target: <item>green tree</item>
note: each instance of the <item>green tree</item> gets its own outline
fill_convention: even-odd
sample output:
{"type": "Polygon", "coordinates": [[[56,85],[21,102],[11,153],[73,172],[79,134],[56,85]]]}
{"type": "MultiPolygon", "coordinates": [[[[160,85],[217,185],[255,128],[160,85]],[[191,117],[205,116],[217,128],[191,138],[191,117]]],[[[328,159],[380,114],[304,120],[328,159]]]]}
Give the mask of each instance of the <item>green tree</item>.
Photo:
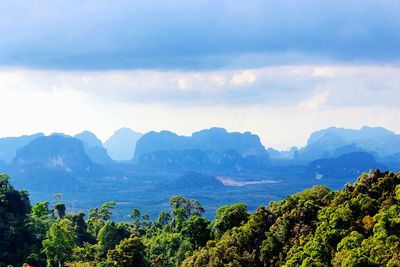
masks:
{"type": "Polygon", "coordinates": [[[170,223],[171,219],[171,214],[168,212],[165,211],[161,212],[155,223],[156,227],[161,228],[165,226],[170,223]]]}
{"type": "Polygon", "coordinates": [[[93,240],[97,240],[96,239],[100,230],[104,225],[105,221],[109,220],[112,214],[112,211],[115,207],[116,203],[112,201],[110,201],[105,203],[99,208],[94,208],[90,209],[87,224],[87,230],[93,240]]]}
{"type": "Polygon", "coordinates": [[[137,227],[138,229],[140,226],[140,215],[141,215],[139,210],[135,208],[132,212],[130,216],[131,217],[133,221],[133,225],[137,227]]]}
{"type": "Polygon", "coordinates": [[[27,226],[28,220],[28,215],[31,211],[28,195],[26,191],[18,191],[13,188],[10,183],[9,178],[6,174],[0,174],[0,266],[5,266],[9,264],[16,265],[22,265],[23,261],[30,252],[31,234],[27,226]]]}
{"type": "Polygon", "coordinates": [[[208,219],[201,217],[195,216],[191,216],[185,223],[181,232],[183,237],[184,238],[188,240],[192,246],[193,249],[197,249],[197,248],[205,245],[210,238],[211,234],[210,227],[210,222],[208,219]]]}
{"type": "Polygon", "coordinates": [[[125,231],[125,229],[121,227],[119,227],[113,222],[108,221],[100,230],[97,238],[100,251],[101,254],[106,255],[108,250],[114,249],[115,246],[123,239],[129,236],[129,233],[125,231]]]}
{"type": "Polygon", "coordinates": [[[50,228],[46,235],[46,239],[43,242],[43,250],[47,258],[47,262],[49,266],[55,266],[57,263],[60,267],[67,260],[72,256],[73,249],[76,245],[77,236],[74,230],[73,224],[70,220],[66,219],[62,219],[53,223],[50,228]]]}
{"type": "Polygon", "coordinates": [[[185,218],[187,218],[193,215],[197,216],[201,216],[204,212],[204,208],[201,205],[197,200],[189,199],[182,196],[172,196],[170,199],[170,204],[174,210],[181,208],[185,211],[185,218]]]}
{"type": "Polygon", "coordinates": [[[146,266],[145,257],[145,248],[140,238],[136,237],[131,237],[121,241],[115,248],[114,250],[110,250],[107,255],[107,261],[111,266],[122,267],[134,267],[132,266],[139,267],[146,266]]]}
{"type": "Polygon", "coordinates": [[[48,206],[49,204],[49,202],[37,202],[32,208],[32,216],[36,218],[41,218],[46,217],[49,215],[50,211],[48,206]]]}
{"type": "Polygon", "coordinates": [[[114,201],[110,201],[105,203],[99,208],[98,212],[101,217],[102,215],[102,219],[106,221],[109,220],[112,214],[112,211],[115,207],[116,203],[114,201]]]}
{"type": "Polygon", "coordinates": [[[88,232],[87,231],[87,227],[86,223],[84,219],[85,215],[83,212],[79,212],[81,213],[71,213],[66,215],[65,218],[66,218],[72,222],[74,227],[75,232],[77,235],[77,244],[82,246],[84,242],[90,242],[90,236],[88,232]]]}
{"type": "Polygon", "coordinates": [[[64,203],[56,203],[54,206],[54,217],[60,219],[64,217],[65,216],[66,208],[64,203]]]}
{"type": "Polygon", "coordinates": [[[224,233],[228,230],[241,225],[247,221],[250,215],[247,212],[247,207],[244,203],[240,203],[227,206],[223,206],[217,209],[215,218],[213,222],[213,226],[217,237],[221,237],[223,233],[224,233]]]}

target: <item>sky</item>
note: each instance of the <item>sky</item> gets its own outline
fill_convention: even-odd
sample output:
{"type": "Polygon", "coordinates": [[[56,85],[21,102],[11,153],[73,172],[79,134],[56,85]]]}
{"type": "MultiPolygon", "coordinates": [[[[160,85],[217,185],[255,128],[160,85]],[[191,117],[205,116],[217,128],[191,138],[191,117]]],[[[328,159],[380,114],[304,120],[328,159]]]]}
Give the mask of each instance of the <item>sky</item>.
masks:
{"type": "Polygon", "coordinates": [[[250,131],[259,135],[265,146],[286,149],[292,146],[303,146],[311,132],[332,126],[360,129],[364,125],[385,127],[400,134],[400,0],[363,1],[297,0],[269,1],[197,0],[101,1],[11,1],[1,1],[0,14],[0,136],[11,136],[41,132],[63,132],[72,135],[87,129],[95,133],[104,141],[119,127],[129,127],[139,132],[169,130],[186,135],[198,130],[217,126],[226,128],[230,131],[250,131]]]}

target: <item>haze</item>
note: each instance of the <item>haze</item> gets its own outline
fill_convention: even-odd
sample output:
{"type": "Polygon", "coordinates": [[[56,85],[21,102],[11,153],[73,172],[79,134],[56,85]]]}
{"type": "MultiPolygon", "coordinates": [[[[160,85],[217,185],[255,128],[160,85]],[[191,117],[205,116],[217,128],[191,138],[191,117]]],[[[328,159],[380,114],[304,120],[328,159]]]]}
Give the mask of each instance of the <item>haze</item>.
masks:
{"type": "Polygon", "coordinates": [[[50,1],[37,1],[33,4],[22,1],[11,1],[2,4],[0,15],[0,34],[4,37],[0,43],[0,118],[2,125],[0,136],[12,136],[42,131],[49,133],[56,131],[73,134],[90,129],[104,140],[117,128],[128,127],[141,132],[166,129],[182,134],[189,134],[194,131],[215,126],[224,127],[231,131],[252,131],[260,136],[265,146],[284,149],[293,145],[302,146],[311,132],[331,126],[357,128],[365,125],[385,127],[400,133],[400,33],[400,1],[388,1],[282,1],[278,4],[272,1],[146,1],[146,5],[138,1],[66,1],[62,3],[50,1]]]}

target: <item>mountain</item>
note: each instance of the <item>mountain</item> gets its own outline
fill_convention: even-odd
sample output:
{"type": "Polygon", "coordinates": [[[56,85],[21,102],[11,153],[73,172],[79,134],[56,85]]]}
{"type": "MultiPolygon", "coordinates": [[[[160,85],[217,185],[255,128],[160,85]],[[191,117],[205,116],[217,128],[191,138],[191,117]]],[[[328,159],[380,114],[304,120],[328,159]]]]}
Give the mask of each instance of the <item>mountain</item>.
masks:
{"type": "Polygon", "coordinates": [[[398,172],[400,171],[400,152],[389,156],[387,156],[382,159],[382,163],[386,165],[391,171],[398,172]]]}
{"type": "Polygon", "coordinates": [[[228,133],[224,128],[210,128],[193,133],[191,136],[180,136],[172,132],[167,131],[155,132],[149,132],[139,139],[136,145],[135,156],[135,160],[145,154],[157,151],[182,150],[191,150],[195,149],[202,150],[213,150],[217,152],[223,152],[229,150],[235,150],[243,156],[256,155],[265,155],[266,153],[264,146],[262,145],[258,136],[248,132],[243,133],[235,132],[228,133]]]}
{"type": "Polygon", "coordinates": [[[134,131],[128,128],[121,128],[114,133],[104,144],[104,148],[105,147],[109,155],[113,160],[120,161],[125,161],[132,160],[134,155],[136,146],[136,142],[142,137],[142,134],[134,131]]]}
{"type": "Polygon", "coordinates": [[[348,142],[354,142],[358,140],[364,140],[378,138],[397,135],[395,133],[382,127],[373,127],[363,126],[360,130],[354,129],[348,129],[342,128],[332,127],[314,132],[310,137],[308,141],[308,144],[319,142],[324,139],[324,137],[328,134],[336,136],[348,142]]]}
{"type": "Polygon", "coordinates": [[[199,173],[195,172],[188,172],[186,173],[174,180],[169,183],[168,186],[172,187],[174,189],[190,189],[188,190],[195,188],[199,189],[200,188],[213,188],[224,187],[223,183],[216,178],[216,177],[199,173]]]}
{"type": "Polygon", "coordinates": [[[336,150],[342,147],[352,148],[351,152],[362,151],[366,151],[370,153],[376,154],[376,156],[381,157],[387,156],[395,153],[400,152],[400,135],[397,135],[393,132],[381,127],[369,127],[365,126],[358,130],[332,127],[315,132],[311,135],[305,147],[298,152],[298,159],[311,160],[330,157],[338,154],[336,150]]]}
{"type": "Polygon", "coordinates": [[[83,132],[76,135],[74,137],[82,141],[84,144],[85,145],[89,147],[102,147],[103,145],[101,141],[99,140],[95,134],[89,131],[83,131],[83,132]]]}
{"type": "Polygon", "coordinates": [[[108,154],[106,149],[104,148],[102,143],[97,137],[95,134],[89,131],[85,131],[81,133],[74,136],[74,138],[81,140],[84,146],[85,151],[91,160],[96,163],[103,164],[108,164],[113,162],[113,161],[108,154]]]}
{"type": "Polygon", "coordinates": [[[38,134],[29,135],[25,135],[18,137],[10,137],[0,138],[0,160],[1,160],[7,163],[11,163],[12,159],[15,157],[16,151],[30,142],[35,139],[39,137],[43,136],[43,133],[36,133],[38,134]]]}
{"type": "Polygon", "coordinates": [[[290,150],[286,151],[280,151],[273,148],[269,148],[268,147],[267,152],[271,159],[288,160],[290,160],[296,158],[298,153],[298,148],[296,147],[292,147],[290,150]]]}
{"type": "Polygon", "coordinates": [[[385,170],[388,168],[380,163],[376,162],[373,156],[367,153],[363,152],[356,152],[347,154],[338,157],[325,159],[319,159],[311,162],[308,165],[305,172],[304,177],[320,180],[325,184],[325,180],[335,180],[346,181],[353,180],[364,172],[368,172],[372,169],[378,169],[385,170]]]}
{"type": "Polygon", "coordinates": [[[80,190],[84,188],[78,180],[105,175],[102,167],[92,162],[85,152],[83,144],[80,140],[72,137],[60,135],[47,136],[39,137],[17,151],[16,155],[10,168],[10,172],[16,177],[14,183],[17,187],[42,192],[68,192],[80,190]]]}
{"type": "Polygon", "coordinates": [[[243,156],[235,150],[227,150],[223,152],[218,152],[214,150],[185,149],[183,150],[164,150],[156,151],[142,155],[137,160],[137,164],[148,169],[152,169],[188,171],[213,171],[234,172],[253,171],[258,172],[266,169],[270,165],[268,155],[253,155],[243,156]]]}
{"type": "Polygon", "coordinates": [[[316,159],[337,157],[346,154],[357,152],[366,152],[381,160],[383,158],[400,152],[400,136],[391,131],[381,127],[371,127],[365,126],[360,129],[348,129],[332,127],[314,132],[310,136],[305,147],[301,148],[302,149],[293,148],[289,151],[279,151],[269,147],[267,151],[272,160],[293,160],[293,162],[310,162],[316,159]]]}

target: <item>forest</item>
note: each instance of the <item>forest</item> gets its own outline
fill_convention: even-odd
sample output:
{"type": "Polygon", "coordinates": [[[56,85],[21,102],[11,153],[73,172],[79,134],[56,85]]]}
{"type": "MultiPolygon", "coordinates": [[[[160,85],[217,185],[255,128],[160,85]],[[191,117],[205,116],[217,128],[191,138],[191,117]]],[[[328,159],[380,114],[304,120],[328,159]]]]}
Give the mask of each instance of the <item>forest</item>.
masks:
{"type": "Polygon", "coordinates": [[[332,191],[324,186],[316,186],[274,202],[266,203],[251,214],[247,209],[246,204],[242,203],[219,207],[212,222],[204,217],[204,209],[199,201],[176,195],[170,197],[170,210],[161,212],[157,219],[153,220],[143,211],[133,209],[130,218],[123,222],[112,222],[112,212],[119,207],[112,200],[92,209],[87,214],[66,212],[69,208],[59,199],[56,203],[42,202],[31,205],[28,192],[15,190],[10,182],[11,178],[5,174],[0,174],[0,267],[36,266],[65,266],[69,267],[112,266],[128,267],[135,266],[312,266],[400,266],[400,173],[382,172],[376,170],[361,175],[356,182],[347,184],[342,190],[332,191]]]}

